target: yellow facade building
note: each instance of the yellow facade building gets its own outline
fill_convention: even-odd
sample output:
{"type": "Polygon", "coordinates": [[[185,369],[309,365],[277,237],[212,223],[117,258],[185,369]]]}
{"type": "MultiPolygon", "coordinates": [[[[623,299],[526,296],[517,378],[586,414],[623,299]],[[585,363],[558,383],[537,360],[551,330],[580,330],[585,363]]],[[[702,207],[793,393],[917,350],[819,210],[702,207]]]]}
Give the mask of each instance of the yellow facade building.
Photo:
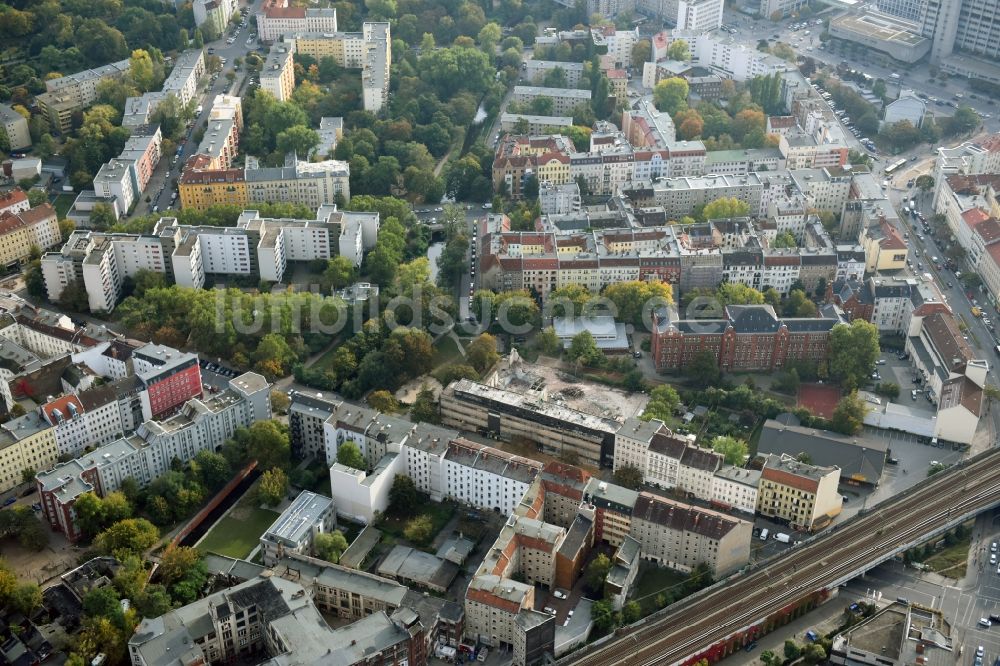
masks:
{"type": "Polygon", "coordinates": [[[181,177],[179,183],[179,191],[182,208],[192,208],[198,210],[204,210],[211,206],[223,204],[245,207],[249,201],[244,169],[199,170],[195,168],[188,168],[181,177]]]}
{"type": "Polygon", "coordinates": [[[58,451],[54,428],[47,423],[35,411],[7,422],[0,427],[0,493],[8,491],[23,482],[23,474],[25,470],[39,471],[51,469],[57,461],[58,451]]]}

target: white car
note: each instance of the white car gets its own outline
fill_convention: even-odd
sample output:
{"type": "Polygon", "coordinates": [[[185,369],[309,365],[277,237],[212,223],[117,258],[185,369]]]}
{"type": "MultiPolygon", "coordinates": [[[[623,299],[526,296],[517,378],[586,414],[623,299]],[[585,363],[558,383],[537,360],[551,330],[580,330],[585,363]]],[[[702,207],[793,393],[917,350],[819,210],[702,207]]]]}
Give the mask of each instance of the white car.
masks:
{"type": "Polygon", "coordinates": [[[558,599],[565,599],[567,598],[567,594],[561,590],[556,590],[553,592],[554,596],[558,599]]]}

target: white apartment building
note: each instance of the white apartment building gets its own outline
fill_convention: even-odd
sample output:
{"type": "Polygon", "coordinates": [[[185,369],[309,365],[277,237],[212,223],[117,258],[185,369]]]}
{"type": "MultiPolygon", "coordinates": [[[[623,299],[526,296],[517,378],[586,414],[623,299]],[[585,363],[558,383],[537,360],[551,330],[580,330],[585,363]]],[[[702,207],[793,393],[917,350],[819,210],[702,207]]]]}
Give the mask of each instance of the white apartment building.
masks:
{"type": "Polygon", "coordinates": [[[528,81],[540,86],[544,86],[544,79],[549,72],[559,69],[563,71],[566,81],[566,88],[577,88],[584,71],[583,63],[540,60],[531,59],[525,62],[524,78],[528,81]]]}
{"type": "Polygon", "coordinates": [[[350,178],[349,163],[337,160],[327,160],[320,162],[308,162],[294,159],[294,164],[282,167],[264,168],[247,168],[245,174],[248,198],[251,203],[293,202],[316,208],[336,202],[338,195],[346,201],[350,199],[350,178]]]}
{"type": "Polygon", "coordinates": [[[131,211],[138,195],[132,175],[135,164],[134,160],[116,159],[109,161],[100,168],[93,181],[94,191],[98,197],[113,199],[117,202],[117,209],[124,215],[131,211]]]}
{"type": "Polygon", "coordinates": [[[0,127],[6,136],[11,150],[19,150],[31,146],[31,139],[28,126],[27,119],[15,110],[10,105],[4,104],[0,106],[0,127]]]}
{"type": "Polygon", "coordinates": [[[519,85],[514,87],[512,101],[522,104],[527,104],[540,97],[550,98],[553,102],[552,112],[556,115],[572,115],[572,110],[579,104],[589,104],[591,100],[591,90],[585,90],[565,88],[550,88],[538,86],[529,86],[519,85]]]}
{"type": "Polygon", "coordinates": [[[677,8],[676,29],[694,31],[708,31],[717,29],[722,25],[724,0],[677,0],[677,8]]]}
{"type": "Polygon", "coordinates": [[[294,42],[287,44],[276,44],[272,46],[260,72],[259,79],[261,89],[268,92],[279,101],[285,101],[290,99],[295,86],[294,79],[294,42]]]}
{"type": "Polygon", "coordinates": [[[262,4],[261,9],[256,15],[259,38],[262,42],[270,42],[278,39],[285,35],[301,32],[336,33],[338,29],[336,8],[311,8],[307,9],[288,6],[287,0],[262,4]]]}
{"type": "Polygon", "coordinates": [[[631,518],[630,535],[640,543],[640,556],[644,559],[682,571],[690,571],[700,564],[707,564],[715,577],[723,576],[744,566],[749,560],[753,523],[709,510],[685,504],[644,492],[639,494],[631,518]]]}
{"type": "Polygon", "coordinates": [[[632,48],[640,38],[637,27],[631,30],[618,30],[612,26],[591,27],[591,38],[594,45],[597,49],[606,48],[606,54],[614,67],[619,68],[631,66],[632,58],[632,48]]]}
{"type": "Polygon", "coordinates": [[[643,472],[645,482],[666,489],[676,488],[701,499],[749,513],[755,512],[757,498],[756,487],[760,473],[744,474],[745,470],[725,464],[721,455],[696,445],[688,439],[675,435],[660,420],[643,421],[634,417],[626,420],[616,434],[613,467],[615,471],[625,467],[634,467],[643,472]]]}
{"type": "Polygon", "coordinates": [[[303,490],[260,537],[262,560],[265,566],[272,567],[284,556],[291,553],[311,555],[313,541],[316,535],[333,531],[336,526],[336,515],[335,506],[330,498],[309,491],[303,490]]]}

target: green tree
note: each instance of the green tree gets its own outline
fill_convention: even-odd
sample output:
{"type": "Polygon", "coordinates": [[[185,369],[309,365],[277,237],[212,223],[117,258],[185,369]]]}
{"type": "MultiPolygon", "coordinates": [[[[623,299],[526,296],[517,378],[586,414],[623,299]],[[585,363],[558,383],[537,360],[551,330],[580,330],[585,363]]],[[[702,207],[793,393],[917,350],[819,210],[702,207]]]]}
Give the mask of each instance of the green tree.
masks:
{"type": "Polygon", "coordinates": [[[337,452],[337,462],[348,467],[359,470],[365,470],[367,466],[358,446],[352,441],[347,441],[339,445],[337,452]]]}
{"type": "Polygon", "coordinates": [[[692,383],[703,386],[712,386],[716,385],[721,377],[721,373],[716,356],[711,351],[703,350],[694,355],[691,361],[684,370],[685,374],[692,383]]]}
{"type": "Polygon", "coordinates": [[[641,69],[645,63],[650,60],[652,51],[650,39],[643,39],[638,41],[633,45],[631,53],[631,63],[634,68],[641,69]]]}
{"type": "Polygon", "coordinates": [[[594,603],[591,607],[591,617],[594,623],[594,627],[598,633],[605,634],[613,630],[618,624],[618,615],[614,610],[610,601],[606,600],[602,600],[594,603]]]}
{"type": "Polygon", "coordinates": [[[476,371],[482,374],[494,365],[499,359],[499,355],[496,350],[496,339],[491,335],[487,333],[482,333],[469,344],[466,349],[466,359],[476,371]]]}
{"type": "Polygon", "coordinates": [[[613,302],[617,310],[617,320],[639,326],[648,326],[650,322],[649,314],[656,308],[668,305],[673,303],[672,287],[668,283],[653,281],[625,281],[611,284],[603,290],[603,296],[613,302]]]}
{"type": "Polygon", "coordinates": [[[273,420],[256,421],[250,428],[243,431],[248,459],[257,461],[258,465],[261,469],[270,469],[276,467],[286,468],[290,460],[290,445],[288,432],[284,426],[273,420]]]}
{"type": "Polygon", "coordinates": [[[834,431],[849,435],[856,434],[861,431],[867,407],[858,395],[857,391],[853,391],[838,402],[831,419],[831,427],[834,431]]]}
{"type": "Polygon", "coordinates": [[[180,546],[170,543],[160,556],[160,563],[158,569],[159,578],[166,586],[184,578],[197,564],[201,558],[199,551],[193,547],[180,546]]]}
{"type": "Polygon", "coordinates": [[[765,666],[780,666],[783,662],[783,658],[779,656],[769,649],[761,653],[760,658],[762,662],[765,666]]]}
{"type": "Polygon", "coordinates": [[[262,503],[269,506],[275,506],[279,504],[288,492],[288,488],[289,482],[286,474],[281,468],[273,468],[264,472],[260,478],[258,485],[257,494],[258,500],[262,503]]]}
{"type": "Polygon", "coordinates": [[[650,399],[645,408],[640,418],[644,420],[648,420],[657,419],[666,422],[673,418],[673,415],[680,403],[680,397],[676,390],[671,386],[667,385],[661,385],[654,388],[650,394],[650,399]]]}
{"type": "Polygon", "coordinates": [[[392,413],[399,411],[399,402],[394,398],[392,394],[384,390],[372,392],[366,399],[369,406],[381,412],[392,413]]]}
{"type": "Polygon", "coordinates": [[[689,87],[687,81],[678,77],[672,77],[663,80],[656,84],[653,93],[655,106],[660,110],[672,115],[676,113],[685,105],[689,91],[689,87]]]}
{"type": "Polygon", "coordinates": [[[120,521],[111,525],[106,529],[98,534],[94,540],[94,545],[101,553],[114,556],[121,560],[129,555],[137,555],[141,556],[159,540],[159,532],[155,525],[142,518],[134,518],[120,521]]]}
{"type": "Polygon", "coordinates": [[[849,391],[863,385],[875,364],[880,351],[877,327],[859,318],[853,320],[850,325],[838,325],[833,328],[830,337],[828,365],[831,377],[839,382],[844,389],[849,391]]]}
{"type": "Polygon", "coordinates": [[[749,215],[749,204],[741,200],[734,197],[722,197],[711,202],[705,205],[702,211],[701,217],[705,220],[737,218],[749,215]]]}
{"type": "Polygon", "coordinates": [[[592,334],[588,330],[583,330],[574,336],[567,351],[567,357],[571,360],[578,361],[585,365],[593,367],[600,367],[606,360],[603,352],[597,347],[596,342],[592,334]]]}
{"type": "Polygon", "coordinates": [[[536,343],[540,351],[545,355],[558,357],[563,349],[562,342],[556,333],[553,327],[549,326],[541,330],[536,338],[536,343]]]}
{"type": "Polygon", "coordinates": [[[818,310],[816,304],[810,300],[804,291],[800,289],[795,289],[790,292],[783,309],[784,315],[791,317],[816,317],[818,310]]]}
{"type": "Polygon", "coordinates": [[[392,513],[403,516],[409,516],[414,514],[417,510],[420,504],[420,495],[412,478],[403,474],[399,474],[394,477],[393,483],[389,492],[389,508],[392,513]]]}
{"type": "Polygon", "coordinates": [[[784,643],[783,649],[783,653],[787,661],[794,661],[801,656],[801,649],[796,642],[788,638],[784,643]]]}
{"type": "Polygon", "coordinates": [[[764,295],[760,292],[753,288],[740,283],[727,283],[720,284],[717,290],[717,296],[724,305],[760,305],[764,304],[764,295]]]}
{"type": "Polygon", "coordinates": [[[772,242],[770,247],[777,248],[797,248],[798,244],[793,234],[789,231],[785,231],[778,234],[772,242]]]}
{"type": "Polygon", "coordinates": [[[253,356],[256,369],[267,376],[277,377],[286,375],[292,363],[298,358],[283,336],[277,333],[268,333],[261,340],[253,356]]]}
{"type": "Polygon", "coordinates": [[[636,601],[629,601],[624,606],[622,610],[622,619],[624,624],[631,624],[638,621],[642,616],[642,612],[641,605],[636,601]]]}
{"type": "Polygon", "coordinates": [[[802,651],[802,657],[806,664],[818,664],[826,660],[827,656],[827,652],[822,645],[817,642],[807,644],[802,651]]]}
{"type": "Polygon", "coordinates": [[[677,39],[671,42],[668,48],[667,55],[669,59],[680,61],[688,61],[691,59],[690,52],[690,48],[687,42],[682,39],[677,39]]]}
{"type": "Polygon", "coordinates": [[[438,424],[441,420],[438,403],[434,396],[434,392],[425,386],[418,393],[410,410],[410,419],[416,423],[427,423],[438,424]]]}
{"type": "Polygon", "coordinates": [[[604,582],[611,568],[611,562],[607,555],[603,553],[598,553],[596,557],[589,563],[586,569],[585,576],[586,583],[589,589],[596,594],[602,593],[604,586],[604,582]]]}
{"type": "Polygon", "coordinates": [[[88,492],[79,496],[74,503],[74,512],[76,516],[77,524],[82,532],[88,535],[93,536],[100,532],[105,526],[105,518],[103,502],[94,492],[88,492]]]}
{"type": "Polygon", "coordinates": [[[727,464],[738,466],[742,466],[748,453],[748,447],[745,441],[729,436],[716,436],[712,442],[712,450],[723,455],[727,464]]]}
{"type": "Polygon", "coordinates": [[[7,604],[9,608],[24,615],[25,617],[29,617],[42,606],[42,592],[38,585],[31,583],[23,583],[16,586],[7,599],[7,604]]]}
{"type": "Polygon", "coordinates": [[[303,158],[307,157],[320,142],[320,138],[318,132],[306,126],[300,125],[296,125],[284,130],[276,135],[275,139],[277,149],[283,153],[294,153],[303,158]]]}
{"type": "Polygon", "coordinates": [[[632,490],[637,490],[642,487],[644,480],[644,475],[642,470],[634,466],[627,465],[618,468],[614,473],[614,479],[615,483],[632,490]]]}
{"type": "Polygon", "coordinates": [[[407,540],[420,545],[428,543],[433,538],[433,523],[430,517],[426,514],[421,514],[408,521],[404,529],[404,536],[407,540]]]}
{"type": "Polygon", "coordinates": [[[932,175],[922,174],[916,178],[915,184],[921,191],[926,192],[934,188],[935,181],[932,175]]]}
{"type": "Polygon", "coordinates": [[[317,534],[314,538],[313,547],[317,557],[335,564],[339,563],[340,558],[349,545],[342,532],[337,529],[330,533],[323,533],[317,534]]]}
{"type": "Polygon", "coordinates": [[[92,228],[102,231],[108,229],[117,222],[113,208],[108,204],[102,203],[98,203],[94,205],[89,217],[89,221],[92,228]]]}

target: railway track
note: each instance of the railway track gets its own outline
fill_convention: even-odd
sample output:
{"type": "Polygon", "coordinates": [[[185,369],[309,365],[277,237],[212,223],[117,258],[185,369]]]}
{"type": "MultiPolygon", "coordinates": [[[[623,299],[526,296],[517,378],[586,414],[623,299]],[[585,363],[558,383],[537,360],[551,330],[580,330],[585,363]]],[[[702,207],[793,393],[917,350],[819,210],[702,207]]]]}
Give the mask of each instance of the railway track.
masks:
{"type": "Polygon", "coordinates": [[[559,664],[665,666],[680,663],[733,633],[763,619],[815,591],[825,588],[870,563],[877,563],[900,546],[925,536],[955,516],[986,508],[1000,500],[1000,451],[990,451],[929,479],[907,492],[770,562],[765,567],[737,577],[696,597],[683,600],[680,608],[636,627],[627,634],[607,643],[560,660],[559,664]]]}

